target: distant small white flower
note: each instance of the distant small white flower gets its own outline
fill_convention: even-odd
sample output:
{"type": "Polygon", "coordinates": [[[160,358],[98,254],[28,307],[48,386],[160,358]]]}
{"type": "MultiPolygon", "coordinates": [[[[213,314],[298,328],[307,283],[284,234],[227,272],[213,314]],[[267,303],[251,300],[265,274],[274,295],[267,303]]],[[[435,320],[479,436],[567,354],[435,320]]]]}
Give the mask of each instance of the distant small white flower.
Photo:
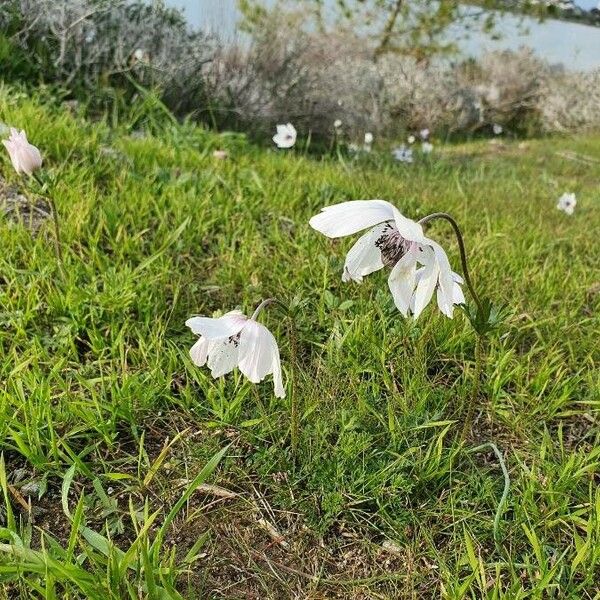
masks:
{"type": "Polygon", "coordinates": [[[277,148],[285,149],[293,147],[296,141],[297,133],[295,127],[290,123],[285,124],[279,124],[276,126],[277,132],[273,137],[273,142],[279,147],[277,148]]]}
{"type": "Polygon", "coordinates": [[[421,145],[421,150],[424,154],[428,154],[432,152],[433,150],[433,144],[432,144],[428,142],[423,142],[421,145]]]}
{"type": "Polygon", "coordinates": [[[310,225],[318,231],[331,238],[343,237],[368,228],[368,232],[362,235],[347,254],[342,279],[348,281],[362,282],[363,277],[387,266],[392,269],[388,279],[388,285],[397,308],[406,317],[410,312],[416,320],[437,291],[438,305],[442,313],[451,318],[456,304],[465,302],[460,287],[461,279],[453,273],[445,252],[438,243],[425,236],[421,224],[403,216],[390,202],[377,199],[345,202],[324,208],[320,213],[311,218],[310,225]]]}
{"type": "Polygon", "coordinates": [[[360,148],[359,148],[358,144],[354,143],[350,143],[347,147],[349,152],[354,154],[359,152],[360,148]]]}
{"type": "Polygon", "coordinates": [[[368,146],[369,146],[373,143],[374,137],[372,133],[370,132],[366,132],[364,138],[364,144],[368,146]]]}
{"type": "Polygon", "coordinates": [[[146,50],[141,48],[137,48],[133,53],[133,58],[135,62],[137,62],[148,63],[150,59],[149,54],[146,50]]]}
{"type": "Polygon", "coordinates": [[[496,135],[501,135],[503,132],[503,127],[499,124],[493,124],[493,133],[496,135]]]}
{"type": "Polygon", "coordinates": [[[342,122],[340,119],[336,119],[333,124],[335,129],[337,130],[341,128],[342,126],[342,122]]]}
{"type": "Polygon", "coordinates": [[[414,135],[409,135],[407,139],[407,140],[409,144],[413,144],[415,143],[416,139],[414,135]]]}
{"type": "Polygon", "coordinates": [[[430,130],[427,128],[425,128],[420,131],[420,136],[422,140],[426,140],[428,139],[430,134],[430,130]]]}
{"type": "Polygon", "coordinates": [[[577,202],[575,193],[564,193],[559,199],[556,208],[564,212],[568,215],[573,215],[577,202]]]}
{"type": "Polygon", "coordinates": [[[208,365],[214,378],[220,377],[230,372],[237,366],[244,375],[253,383],[258,383],[271,373],[273,377],[275,396],[279,398],[286,397],[283,385],[279,351],[277,343],[271,332],[264,326],[255,320],[265,303],[261,303],[250,319],[237,310],[227,313],[220,318],[192,317],[186,321],[186,325],[196,334],[200,336],[190,351],[191,360],[198,366],[208,365]]]}
{"type": "Polygon", "coordinates": [[[405,146],[400,146],[402,147],[395,148],[392,152],[395,159],[400,162],[409,163],[413,163],[413,153],[412,149],[408,148],[405,146]]]}
{"type": "Polygon", "coordinates": [[[221,160],[225,160],[229,157],[229,153],[225,150],[220,150],[218,149],[213,151],[212,156],[216,159],[221,160]]]}

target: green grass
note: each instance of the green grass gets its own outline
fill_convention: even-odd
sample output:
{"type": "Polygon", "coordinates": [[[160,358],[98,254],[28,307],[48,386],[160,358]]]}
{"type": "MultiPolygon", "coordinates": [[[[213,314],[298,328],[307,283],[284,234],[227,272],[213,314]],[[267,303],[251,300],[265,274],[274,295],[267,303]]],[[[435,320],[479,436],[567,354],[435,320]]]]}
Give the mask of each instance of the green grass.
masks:
{"type": "MultiPolygon", "coordinates": [[[[127,118],[119,116],[114,127],[81,119],[52,104],[0,88],[0,120],[25,128],[57,182],[53,192],[62,220],[65,276],[56,267],[50,221],[34,236],[26,226],[0,221],[0,381],[0,479],[4,500],[0,518],[0,598],[451,598],[600,598],[600,397],[598,343],[600,328],[600,196],[597,164],[558,155],[565,150],[600,161],[600,136],[540,140],[500,147],[483,142],[450,147],[410,166],[394,164],[384,153],[356,161],[303,156],[301,149],[287,153],[253,147],[238,135],[216,135],[188,125],[176,125],[153,106],[135,112],[135,123],[147,120],[147,137],[130,136],[127,118]],[[361,285],[341,283],[342,260],[352,240],[330,241],[308,227],[308,219],[324,205],[360,198],[388,198],[411,218],[442,210],[452,213],[463,228],[476,287],[496,302],[509,304],[509,319],[492,342],[472,436],[460,445],[461,407],[473,386],[475,335],[462,313],[449,321],[430,307],[416,323],[402,318],[394,308],[383,273],[372,275],[361,285]],[[236,373],[216,382],[187,357],[195,338],[183,324],[190,315],[253,307],[268,296],[289,305],[289,314],[273,305],[261,317],[279,339],[288,394],[285,400],[274,399],[271,380],[254,387],[236,373]],[[496,455],[484,443],[496,443],[510,472],[510,490],[495,533],[494,522],[505,482],[496,455]],[[290,399],[301,407],[300,437],[296,456],[290,449],[290,399]],[[566,190],[578,193],[578,211],[570,218],[555,209],[556,198],[566,190]],[[210,156],[215,148],[228,148],[232,159],[220,162],[210,156]]],[[[431,226],[458,270],[457,247],[450,229],[442,223],[431,226]]],[[[26,188],[2,154],[0,172],[12,184],[26,188]]]]}

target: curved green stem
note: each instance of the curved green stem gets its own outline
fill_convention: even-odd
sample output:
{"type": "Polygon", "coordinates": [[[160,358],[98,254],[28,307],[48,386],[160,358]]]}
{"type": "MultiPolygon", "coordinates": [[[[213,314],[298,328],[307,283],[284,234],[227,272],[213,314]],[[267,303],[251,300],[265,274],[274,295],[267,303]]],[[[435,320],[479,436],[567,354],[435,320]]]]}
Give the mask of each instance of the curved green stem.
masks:
{"type": "Polygon", "coordinates": [[[463,236],[458,224],[452,216],[447,213],[441,212],[437,212],[428,215],[419,221],[419,224],[424,225],[436,219],[443,219],[449,222],[453,228],[456,236],[459,248],[462,267],[465,282],[481,314],[483,311],[483,307],[478,295],[475,290],[470,276],[468,266],[463,236]]]}
{"type": "MultiPolygon", "coordinates": [[[[484,340],[482,336],[477,334],[475,345],[475,371],[473,387],[468,402],[462,430],[459,441],[463,442],[471,430],[478,398],[480,392],[484,361],[484,340]]],[[[464,408],[462,412],[464,413],[464,408]]]]}
{"type": "Polygon", "coordinates": [[[493,532],[494,530],[494,539],[497,541],[500,519],[504,510],[508,496],[510,487],[510,479],[508,471],[502,455],[496,445],[492,443],[485,443],[472,449],[468,452],[476,452],[488,447],[492,449],[496,456],[500,464],[504,479],[504,489],[495,514],[493,532]]]}

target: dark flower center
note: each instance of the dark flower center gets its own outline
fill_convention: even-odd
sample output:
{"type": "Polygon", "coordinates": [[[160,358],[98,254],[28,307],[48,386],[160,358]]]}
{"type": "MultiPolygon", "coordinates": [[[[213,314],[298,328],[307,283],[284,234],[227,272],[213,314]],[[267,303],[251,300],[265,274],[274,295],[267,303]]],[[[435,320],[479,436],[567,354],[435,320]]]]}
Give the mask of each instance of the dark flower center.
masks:
{"type": "Polygon", "coordinates": [[[401,236],[395,226],[390,223],[386,223],[382,234],[375,242],[375,246],[380,250],[382,261],[385,266],[392,267],[400,260],[409,249],[411,242],[401,236]]]}

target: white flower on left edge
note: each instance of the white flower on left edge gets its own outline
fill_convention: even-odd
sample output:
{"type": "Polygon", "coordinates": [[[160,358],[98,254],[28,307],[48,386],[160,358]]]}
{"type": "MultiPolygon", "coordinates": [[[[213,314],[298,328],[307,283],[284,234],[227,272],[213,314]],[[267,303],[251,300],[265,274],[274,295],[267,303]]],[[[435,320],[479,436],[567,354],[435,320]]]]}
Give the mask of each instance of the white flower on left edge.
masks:
{"type": "Polygon", "coordinates": [[[214,378],[220,377],[230,372],[237,366],[244,375],[253,383],[259,383],[269,374],[273,374],[275,396],[279,398],[285,397],[278,345],[273,335],[266,327],[255,320],[256,313],[250,319],[236,309],[218,318],[192,317],[186,321],[186,325],[196,334],[200,336],[190,351],[191,360],[198,366],[208,365],[214,378]]]}
{"type": "Polygon", "coordinates": [[[575,193],[564,193],[559,199],[557,205],[557,209],[561,210],[568,215],[573,215],[577,202],[575,193]]]}
{"type": "Polygon", "coordinates": [[[286,124],[279,124],[276,126],[277,132],[272,139],[277,146],[282,149],[287,149],[293,147],[296,141],[297,136],[297,132],[295,128],[290,122],[286,124]]]}
{"type": "Polygon", "coordinates": [[[368,228],[368,232],[360,237],[347,254],[342,278],[344,282],[351,280],[361,283],[364,276],[386,267],[391,268],[388,284],[396,306],[405,317],[410,313],[417,319],[437,291],[437,304],[442,313],[452,318],[454,305],[465,302],[460,287],[462,281],[459,276],[453,273],[445,252],[438,243],[425,236],[421,224],[403,216],[391,203],[383,200],[360,200],[345,202],[324,208],[321,213],[312,217],[309,223],[313,228],[331,238],[347,236],[368,228]]]}
{"type": "Polygon", "coordinates": [[[29,175],[42,167],[42,157],[38,148],[28,142],[26,135],[24,131],[19,131],[12,127],[10,130],[11,135],[8,140],[3,140],[3,143],[9,154],[12,163],[17,173],[25,173],[29,175]]]}

